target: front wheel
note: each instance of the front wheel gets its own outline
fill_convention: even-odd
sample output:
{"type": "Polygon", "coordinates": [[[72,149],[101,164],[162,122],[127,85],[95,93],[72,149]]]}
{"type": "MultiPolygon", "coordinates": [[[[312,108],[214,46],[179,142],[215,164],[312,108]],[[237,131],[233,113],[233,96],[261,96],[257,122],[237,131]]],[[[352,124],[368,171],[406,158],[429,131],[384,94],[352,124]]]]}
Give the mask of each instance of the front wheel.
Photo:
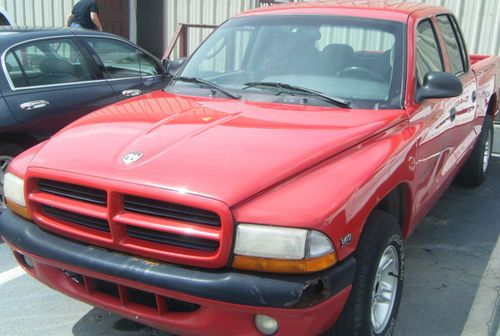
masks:
{"type": "Polygon", "coordinates": [[[339,319],[331,331],[331,335],[340,336],[377,336],[381,335],[388,336],[393,332],[402,293],[404,272],[404,249],[401,231],[394,217],[384,212],[376,211],[370,217],[361,236],[356,254],[357,268],[349,299],[339,319]]]}

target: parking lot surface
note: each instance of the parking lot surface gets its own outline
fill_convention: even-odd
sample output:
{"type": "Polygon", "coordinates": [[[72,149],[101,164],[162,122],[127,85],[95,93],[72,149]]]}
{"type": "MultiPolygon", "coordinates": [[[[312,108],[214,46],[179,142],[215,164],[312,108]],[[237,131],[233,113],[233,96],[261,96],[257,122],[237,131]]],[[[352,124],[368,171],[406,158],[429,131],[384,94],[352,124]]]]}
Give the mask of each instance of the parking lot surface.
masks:
{"type": "MultiPolygon", "coordinates": [[[[485,269],[498,238],[500,229],[500,157],[494,157],[491,163],[490,174],[484,185],[477,189],[468,189],[452,185],[406,243],[406,280],[395,335],[400,336],[426,335],[431,336],[460,335],[467,320],[485,269]]],[[[17,265],[5,243],[0,243],[0,335],[34,336],[41,335],[64,336],[68,335],[83,336],[115,335],[126,336],[166,336],[170,334],[120,318],[115,315],[76,301],[50,289],[16,270],[17,265]],[[11,272],[10,281],[6,272],[11,272]]],[[[500,139],[496,139],[495,152],[500,153],[500,139]]],[[[493,314],[491,310],[484,314],[493,314]]]]}

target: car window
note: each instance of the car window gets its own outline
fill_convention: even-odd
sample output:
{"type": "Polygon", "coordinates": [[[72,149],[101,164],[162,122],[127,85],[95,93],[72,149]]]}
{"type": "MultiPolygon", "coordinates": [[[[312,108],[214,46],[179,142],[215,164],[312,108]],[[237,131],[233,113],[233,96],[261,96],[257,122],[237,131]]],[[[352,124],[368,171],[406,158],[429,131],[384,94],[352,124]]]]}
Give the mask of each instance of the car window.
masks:
{"type": "Polygon", "coordinates": [[[361,27],[337,26],[323,25],[320,29],[320,33],[321,37],[316,41],[316,47],[321,51],[322,51],[331,44],[344,44],[348,45],[356,52],[364,52],[379,53],[390,49],[394,46],[395,40],[395,35],[382,30],[369,27],[361,27]]]}
{"type": "Polygon", "coordinates": [[[243,28],[240,30],[236,30],[220,38],[218,42],[209,50],[207,51],[206,58],[199,64],[199,70],[202,75],[208,75],[215,74],[227,71],[231,72],[241,70],[244,68],[244,62],[247,48],[253,31],[243,28]],[[228,60],[232,60],[229,63],[228,60]]]}
{"type": "Polygon", "coordinates": [[[460,45],[457,39],[457,35],[451,23],[448,15],[438,15],[436,19],[443,35],[450,64],[452,73],[459,75],[465,72],[465,66],[463,57],[463,53],[461,49],[460,45]]]}
{"type": "Polygon", "coordinates": [[[80,52],[71,39],[61,39],[53,40],[51,39],[24,44],[9,51],[6,56],[5,63],[6,68],[13,86],[17,88],[61,84],[87,81],[92,79],[89,69],[80,52]]]}
{"type": "MultiPolygon", "coordinates": [[[[404,52],[404,25],[396,22],[380,20],[360,20],[356,18],[348,17],[305,15],[301,16],[284,15],[278,16],[247,17],[229,20],[208,37],[202,45],[196,50],[176,76],[192,77],[210,81],[250,99],[259,100],[276,99],[276,90],[247,84],[261,82],[283,83],[319,91],[330,96],[350,100],[355,107],[385,109],[401,106],[401,100],[404,52]]],[[[199,85],[180,80],[174,81],[171,86],[193,94],[203,94],[208,90],[199,90],[199,85]]],[[[286,103],[294,101],[288,98],[292,93],[281,94],[279,99],[286,103]]],[[[329,104],[320,100],[310,99],[309,104],[329,104]]]]}
{"type": "Polygon", "coordinates": [[[416,66],[418,85],[421,85],[426,74],[430,72],[443,71],[443,65],[441,53],[432,24],[430,20],[424,20],[417,26],[416,45],[416,66]]]}
{"type": "Polygon", "coordinates": [[[0,26],[6,26],[10,25],[10,23],[6,17],[2,14],[0,12],[0,26]]]}
{"type": "Polygon", "coordinates": [[[464,66],[465,72],[469,72],[469,59],[466,44],[462,33],[457,22],[455,17],[452,15],[448,16],[453,26],[456,33],[457,39],[459,42],[462,59],[464,63],[464,66]]]}
{"type": "Polygon", "coordinates": [[[85,38],[85,39],[101,60],[110,77],[114,79],[121,78],[125,78],[145,76],[153,76],[161,73],[158,65],[149,55],[145,54],[138,49],[126,43],[117,40],[100,38],[90,38],[85,38]]]}

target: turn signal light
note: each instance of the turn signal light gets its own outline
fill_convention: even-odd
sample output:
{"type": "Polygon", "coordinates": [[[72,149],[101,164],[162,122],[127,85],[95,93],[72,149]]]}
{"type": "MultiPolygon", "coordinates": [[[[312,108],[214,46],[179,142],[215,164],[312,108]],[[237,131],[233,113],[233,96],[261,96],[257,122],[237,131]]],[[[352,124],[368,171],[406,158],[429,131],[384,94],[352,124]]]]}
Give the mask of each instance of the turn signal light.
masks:
{"type": "Polygon", "coordinates": [[[28,220],[32,220],[32,218],[27,208],[17,204],[18,203],[13,202],[6,198],[6,204],[8,208],[18,215],[28,220]]]}
{"type": "Polygon", "coordinates": [[[319,257],[299,260],[277,259],[257,257],[237,255],[234,258],[232,266],[237,269],[262,272],[277,273],[310,273],[320,271],[330,267],[338,261],[336,254],[333,252],[319,257]]]}

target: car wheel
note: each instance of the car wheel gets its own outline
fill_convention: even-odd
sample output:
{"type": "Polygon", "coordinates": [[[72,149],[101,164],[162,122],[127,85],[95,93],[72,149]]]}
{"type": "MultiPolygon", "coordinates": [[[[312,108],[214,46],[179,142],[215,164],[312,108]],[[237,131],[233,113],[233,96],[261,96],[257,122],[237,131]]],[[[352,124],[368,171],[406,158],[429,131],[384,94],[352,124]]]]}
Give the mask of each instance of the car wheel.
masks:
{"type": "Polygon", "coordinates": [[[404,273],[404,249],[401,231],[394,217],[384,212],[376,211],[370,217],[361,236],[356,253],[357,268],[350,295],[342,314],[329,334],[337,336],[376,336],[380,335],[389,336],[393,332],[402,293],[404,273]]]}
{"type": "Polygon", "coordinates": [[[484,121],[481,133],[469,159],[466,162],[459,174],[457,180],[459,184],[470,187],[478,187],[485,181],[489,169],[489,165],[491,157],[493,143],[494,131],[493,121],[491,115],[486,115],[484,121]]]}
{"type": "Polygon", "coordinates": [[[4,176],[8,165],[12,160],[12,159],[23,151],[25,149],[15,144],[5,143],[0,143],[0,202],[0,212],[6,208],[6,204],[4,196],[4,176]]]}

